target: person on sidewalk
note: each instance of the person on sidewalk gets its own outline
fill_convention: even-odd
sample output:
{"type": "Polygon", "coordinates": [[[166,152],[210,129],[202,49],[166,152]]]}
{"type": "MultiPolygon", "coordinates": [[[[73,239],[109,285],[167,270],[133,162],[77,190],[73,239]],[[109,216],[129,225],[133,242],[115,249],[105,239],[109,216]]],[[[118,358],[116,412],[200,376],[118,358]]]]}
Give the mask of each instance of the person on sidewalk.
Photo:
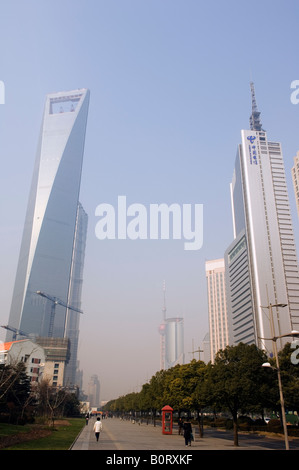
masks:
{"type": "Polygon", "coordinates": [[[94,425],[93,429],[95,433],[96,440],[98,441],[100,436],[100,433],[102,429],[102,422],[100,421],[100,417],[98,417],[94,425]]]}
{"type": "Polygon", "coordinates": [[[185,446],[191,446],[192,431],[192,427],[191,423],[189,419],[187,419],[183,425],[185,442],[185,446]]]}
{"type": "Polygon", "coordinates": [[[183,426],[183,421],[181,417],[180,417],[178,421],[178,434],[180,435],[182,434],[183,426]]]}

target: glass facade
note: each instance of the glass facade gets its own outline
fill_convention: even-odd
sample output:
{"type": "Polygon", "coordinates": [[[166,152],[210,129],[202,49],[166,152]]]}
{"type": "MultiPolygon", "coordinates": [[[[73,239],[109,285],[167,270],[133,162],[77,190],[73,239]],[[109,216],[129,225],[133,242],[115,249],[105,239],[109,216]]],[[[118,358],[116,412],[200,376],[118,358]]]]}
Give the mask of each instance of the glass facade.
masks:
{"type": "MultiPolygon", "coordinates": [[[[79,197],[89,99],[89,90],[82,89],[69,92],[63,92],[47,95],[42,125],[40,132],[31,188],[29,198],[9,320],[9,326],[33,336],[42,336],[64,337],[71,328],[69,309],[37,294],[38,290],[53,298],[59,299],[63,303],[76,306],[80,304],[81,289],[78,285],[82,276],[77,265],[81,264],[81,271],[83,266],[85,239],[82,229],[82,223],[77,222],[82,209],[79,203],[79,197]]],[[[12,332],[8,329],[8,341],[12,336],[12,332]]]]}
{"type": "Polygon", "coordinates": [[[242,230],[227,250],[225,254],[226,287],[227,295],[227,309],[230,313],[228,316],[230,338],[228,342],[232,345],[242,342],[246,344],[257,344],[257,339],[255,329],[255,319],[252,298],[251,276],[250,274],[248,253],[245,230],[242,230]]]}

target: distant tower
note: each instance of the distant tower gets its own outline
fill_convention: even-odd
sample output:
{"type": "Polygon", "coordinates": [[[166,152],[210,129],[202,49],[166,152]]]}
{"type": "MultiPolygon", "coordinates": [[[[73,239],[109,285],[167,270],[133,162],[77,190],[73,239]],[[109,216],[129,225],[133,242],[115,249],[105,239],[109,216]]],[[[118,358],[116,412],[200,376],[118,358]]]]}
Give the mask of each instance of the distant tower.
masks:
{"type": "Polygon", "coordinates": [[[184,364],[184,322],[183,318],[166,318],[165,282],[164,281],[163,288],[164,299],[162,312],[163,314],[163,320],[159,327],[160,339],[160,366],[161,370],[170,368],[178,364],[184,364]]]}
{"type": "Polygon", "coordinates": [[[165,369],[165,337],[166,329],[165,325],[166,317],[166,297],[165,293],[166,289],[165,285],[165,281],[164,280],[163,287],[163,295],[164,301],[163,299],[162,318],[162,323],[161,323],[159,328],[160,338],[160,368],[161,370],[165,369]]]}
{"type": "Polygon", "coordinates": [[[100,383],[97,375],[93,375],[90,379],[88,386],[88,398],[91,407],[100,407],[100,383]]]}

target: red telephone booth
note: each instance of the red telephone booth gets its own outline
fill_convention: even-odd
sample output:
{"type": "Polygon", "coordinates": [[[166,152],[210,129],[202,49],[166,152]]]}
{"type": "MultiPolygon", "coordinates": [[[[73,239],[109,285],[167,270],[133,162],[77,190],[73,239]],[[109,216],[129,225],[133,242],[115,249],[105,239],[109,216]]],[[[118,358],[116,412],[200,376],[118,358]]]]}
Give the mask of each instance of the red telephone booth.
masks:
{"type": "Polygon", "coordinates": [[[162,408],[162,433],[165,434],[172,434],[173,418],[173,409],[169,406],[168,405],[162,408]]]}

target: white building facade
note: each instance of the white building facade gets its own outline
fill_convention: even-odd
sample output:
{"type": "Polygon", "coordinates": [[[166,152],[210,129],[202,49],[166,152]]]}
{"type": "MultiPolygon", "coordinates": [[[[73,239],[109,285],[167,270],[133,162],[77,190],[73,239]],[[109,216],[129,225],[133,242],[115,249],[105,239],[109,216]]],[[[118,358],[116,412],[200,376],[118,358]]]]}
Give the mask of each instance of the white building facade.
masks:
{"type": "Polygon", "coordinates": [[[224,349],[229,343],[229,334],[227,313],[226,300],[225,273],[225,266],[224,259],[218,259],[205,262],[207,285],[209,320],[210,347],[211,351],[210,356],[212,364],[214,362],[215,356],[220,349],[224,349]]]}
{"type": "Polygon", "coordinates": [[[0,364],[11,365],[15,365],[21,362],[25,364],[26,368],[26,373],[32,384],[39,382],[42,379],[45,365],[45,352],[42,347],[28,339],[26,340],[19,340],[0,344],[0,364]]]}

